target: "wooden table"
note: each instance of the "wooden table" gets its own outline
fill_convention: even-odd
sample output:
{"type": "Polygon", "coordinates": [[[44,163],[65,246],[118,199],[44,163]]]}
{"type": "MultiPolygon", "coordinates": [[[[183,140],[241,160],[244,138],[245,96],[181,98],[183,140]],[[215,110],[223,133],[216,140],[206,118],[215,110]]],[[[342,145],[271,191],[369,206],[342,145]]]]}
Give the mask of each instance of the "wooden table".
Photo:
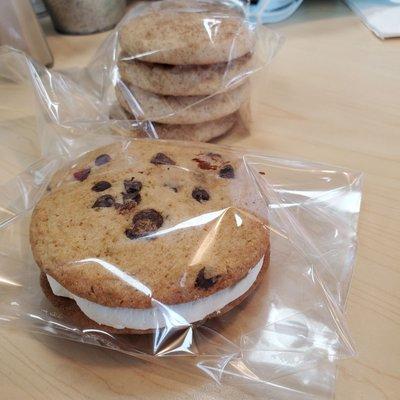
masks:
{"type": "MultiPolygon", "coordinates": [[[[400,40],[379,41],[340,1],[307,1],[291,20],[275,26],[288,39],[269,71],[258,76],[254,99],[254,124],[251,136],[240,138],[225,138],[222,142],[257,147],[271,153],[341,165],[366,172],[365,193],[360,224],[360,246],[347,308],[349,326],[359,350],[359,357],[342,363],[338,374],[336,399],[391,400],[400,399],[400,266],[400,73],[400,40]]],[[[112,352],[46,337],[0,331],[0,398],[9,400],[32,399],[94,399],[98,400],[121,399],[230,399],[249,398],[236,391],[199,380],[188,381],[177,373],[167,373],[152,365],[112,352]]],[[[37,158],[34,141],[34,120],[23,113],[15,111],[13,104],[23,105],[25,100],[17,93],[2,90],[0,104],[1,182],[21,171],[37,158]]],[[[106,34],[79,37],[63,36],[50,32],[48,39],[55,56],[55,68],[85,65],[106,34]]]]}

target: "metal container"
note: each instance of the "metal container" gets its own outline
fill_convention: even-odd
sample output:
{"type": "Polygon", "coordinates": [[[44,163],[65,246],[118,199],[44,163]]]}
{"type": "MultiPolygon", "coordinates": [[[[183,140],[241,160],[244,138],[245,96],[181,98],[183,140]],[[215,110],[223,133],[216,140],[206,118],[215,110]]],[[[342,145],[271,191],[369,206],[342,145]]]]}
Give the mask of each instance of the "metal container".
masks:
{"type": "Polygon", "coordinates": [[[43,0],[52,19],[55,29],[61,33],[74,34],[87,34],[104,31],[111,29],[117,24],[124,14],[126,6],[126,0],[43,0]]]}

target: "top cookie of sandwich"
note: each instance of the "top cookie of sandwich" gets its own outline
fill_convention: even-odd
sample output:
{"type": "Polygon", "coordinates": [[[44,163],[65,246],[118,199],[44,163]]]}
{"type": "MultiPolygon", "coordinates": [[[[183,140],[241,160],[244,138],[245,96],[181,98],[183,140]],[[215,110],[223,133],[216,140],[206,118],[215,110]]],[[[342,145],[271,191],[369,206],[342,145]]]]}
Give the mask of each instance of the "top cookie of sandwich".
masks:
{"type": "Polygon", "coordinates": [[[165,304],[178,304],[196,300],[231,286],[246,276],[265,254],[269,245],[264,203],[257,190],[242,159],[232,151],[212,152],[212,146],[148,140],[134,140],[119,142],[86,154],[72,165],[57,172],[51,181],[49,190],[36,206],[31,219],[30,237],[33,255],[40,268],[73,294],[99,304],[114,307],[149,308],[153,299],[165,304]]]}
{"type": "Polygon", "coordinates": [[[255,41],[255,35],[250,24],[240,15],[225,13],[198,11],[191,11],[176,9],[150,12],[146,14],[137,16],[126,22],[119,32],[119,42],[122,50],[131,57],[142,61],[174,65],[201,65],[225,62],[238,58],[252,51],[255,41]]]}

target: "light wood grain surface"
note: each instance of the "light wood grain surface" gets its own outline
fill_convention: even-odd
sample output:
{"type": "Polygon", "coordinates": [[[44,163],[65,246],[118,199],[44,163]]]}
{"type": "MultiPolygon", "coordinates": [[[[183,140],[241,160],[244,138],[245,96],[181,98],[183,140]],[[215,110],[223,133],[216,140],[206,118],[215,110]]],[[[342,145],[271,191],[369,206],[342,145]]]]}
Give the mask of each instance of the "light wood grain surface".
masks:
{"type": "MultiPolygon", "coordinates": [[[[251,136],[223,138],[223,142],[264,149],[266,153],[283,155],[341,165],[366,172],[365,193],[359,231],[360,244],[356,268],[347,305],[347,319],[359,352],[359,357],[341,363],[338,374],[336,399],[389,400],[400,399],[400,130],[400,39],[380,41],[339,1],[307,1],[293,18],[274,27],[286,37],[286,43],[268,72],[257,75],[254,96],[254,122],[251,136]]],[[[0,331],[0,399],[14,400],[73,399],[228,399],[251,398],[238,391],[198,379],[189,380],[179,375],[116,353],[46,337],[0,331]]],[[[0,177],[1,183],[21,171],[37,158],[37,147],[35,143],[35,123],[29,101],[21,91],[3,88],[0,93],[0,177]]],[[[50,32],[48,39],[55,58],[55,68],[61,68],[85,65],[106,35],[102,34],[81,37],[60,35],[50,32]]]]}

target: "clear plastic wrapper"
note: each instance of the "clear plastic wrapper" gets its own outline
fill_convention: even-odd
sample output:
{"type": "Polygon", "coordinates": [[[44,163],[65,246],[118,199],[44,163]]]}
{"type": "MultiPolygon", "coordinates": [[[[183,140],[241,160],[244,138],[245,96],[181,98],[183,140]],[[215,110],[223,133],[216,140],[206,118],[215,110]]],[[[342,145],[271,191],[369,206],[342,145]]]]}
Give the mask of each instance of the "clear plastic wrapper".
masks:
{"type": "Polygon", "coordinates": [[[29,83],[37,100],[38,138],[42,154],[35,164],[3,186],[0,192],[0,326],[28,330],[112,349],[186,373],[201,373],[222,384],[234,385],[252,393],[283,399],[327,399],[333,396],[336,361],[355,355],[355,351],[343,314],[356,252],[357,224],[361,199],[361,174],[336,167],[269,157],[257,151],[204,144],[118,137],[113,130],[117,123],[108,119],[109,102],[105,100],[112,89],[106,82],[109,71],[94,62],[84,71],[64,73],[49,71],[12,49],[2,48],[0,54],[0,76],[8,80],[5,84],[29,83]]]}
{"type": "Polygon", "coordinates": [[[240,1],[192,0],[164,0],[160,2],[142,2],[133,8],[104,43],[86,70],[86,78],[103,103],[108,106],[110,118],[123,122],[117,125],[131,135],[158,137],[164,139],[178,139],[207,141],[222,135],[239,124],[246,126],[250,118],[250,76],[268,65],[279,47],[281,37],[247,18],[246,4],[240,1]]]}
{"type": "MultiPolygon", "coordinates": [[[[354,348],[343,317],[343,310],[356,249],[356,229],[361,197],[359,174],[335,167],[268,157],[253,151],[218,146],[134,139],[117,139],[104,133],[100,138],[113,143],[72,160],[61,160],[58,154],[48,155],[2,188],[0,245],[1,261],[1,288],[0,321],[6,327],[34,331],[116,350],[187,373],[203,373],[220,383],[234,385],[250,392],[288,399],[330,398],[333,389],[335,361],[354,355],[354,348]],[[133,274],[121,260],[115,261],[112,249],[121,249],[120,244],[134,246],[138,255],[142,246],[153,247],[146,255],[157,261],[149,266],[157,278],[140,269],[133,274]],[[124,306],[120,316],[113,313],[125,290],[146,300],[151,316],[143,319],[131,316],[137,309],[124,306]],[[245,267],[245,272],[226,289],[221,287],[210,295],[208,289],[226,279],[226,259],[238,269],[245,267]],[[160,213],[164,221],[148,225],[134,226],[135,214],[150,208],[160,213]],[[124,287],[121,292],[109,289],[101,301],[89,294],[98,292],[110,273],[115,285],[124,287]],[[51,287],[58,296],[68,296],[75,300],[53,296],[47,284],[44,295],[39,282],[41,273],[37,261],[48,276],[56,278],[51,287]],[[73,267],[77,275],[70,280],[57,273],[58,258],[67,255],[65,275],[73,267]],[[125,324],[134,329],[151,326],[152,332],[145,334],[118,334],[125,324]],[[115,196],[111,207],[93,207],[104,193],[115,196]],[[164,282],[164,271],[179,270],[175,280],[164,282]],[[97,193],[92,188],[105,180],[113,186],[97,193]],[[200,290],[200,295],[184,300],[175,294],[180,287],[189,297],[200,290]],[[208,195],[192,193],[198,179],[208,195]],[[124,207],[124,194],[133,193],[134,204],[124,207]],[[228,164],[234,168],[234,178],[226,168],[227,177],[220,177],[221,170],[228,164]],[[200,323],[197,318],[210,316],[216,310],[216,317],[200,323]],[[218,316],[220,310],[233,303],[234,308],[218,316]],[[85,236],[96,248],[82,246],[85,236]],[[267,260],[268,251],[271,259],[260,267],[259,256],[267,260]],[[249,224],[255,225],[242,235],[241,228],[249,224]],[[165,293],[174,294],[173,299],[160,300],[165,293]],[[33,258],[30,241],[37,247],[33,258]],[[252,238],[258,245],[250,246],[247,241],[252,238]],[[112,244],[116,228],[118,243],[112,244]],[[99,268],[94,277],[89,270],[99,268]],[[34,207],[35,222],[30,221],[34,207]],[[133,230],[132,237],[126,236],[129,229],[133,230]],[[152,162],[154,155],[161,164],[152,162]],[[86,283],[76,286],[74,281],[86,283]],[[242,293],[249,296],[240,300],[242,293]]],[[[78,147],[70,140],[71,154],[82,151],[83,138],[78,147]]],[[[94,148],[91,141],[83,151],[94,148]]],[[[123,258],[130,266],[132,258],[123,258]]]]}
{"type": "Polygon", "coordinates": [[[322,165],[277,159],[242,150],[207,145],[194,147],[186,143],[124,139],[87,154],[54,173],[61,165],[56,158],[43,159],[2,188],[0,248],[1,254],[1,322],[7,326],[30,330],[106,347],[187,371],[200,370],[219,382],[262,388],[269,394],[280,393],[289,398],[327,398],[323,380],[311,378],[318,367],[355,354],[342,313],[354,259],[357,217],[361,199],[359,174],[322,165]],[[199,170],[199,160],[220,163],[217,154],[234,168],[235,176],[227,183],[216,174],[222,169],[199,170]],[[123,208],[123,190],[129,190],[132,175],[141,179],[141,202],[123,208]],[[135,228],[131,221],[142,211],[150,208],[162,214],[163,221],[135,228]],[[209,289],[228,279],[226,260],[230,268],[240,269],[246,263],[245,272],[225,289],[221,287],[210,295],[209,289]],[[45,297],[39,283],[41,273],[32,254],[29,240],[34,248],[35,257],[46,274],[56,295],[71,297],[75,300],[54,296],[44,285],[45,297]],[[144,161],[150,153],[162,150],[175,164],[154,164],[144,161]],[[117,306],[139,296],[137,306],[147,306],[148,316],[138,316],[144,309],[117,306]],[[194,182],[200,178],[209,198],[201,193],[197,200],[191,193],[194,182]],[[115,196],[112,207],[94,207],[104,193],[115,196]],[[117,262],[111,251],[123,249],[132,248],[132,255],[117,262]],[[108,179],[114,188],[100,192],[92,191],[93,186],[108,179]],[[148,334],[126,334],[118,335],[119,330],[128,326],[135,331],[143,328],[148,334]],[[166,280],[164,274],[175,269],[178,275],[166,280]],[[111,161],[96,166],[96,159],[109,159],[102,154],[107,154],[111,161]],[[85,169],[91,167],[88,178],[81,181],[85,169]],[[197,323],[215,312],[217,316],[202,323],[197,323]],[[218,314],[227,305],[233,305],[229,312],[218,314]],[[155,259],[151,266],[141,256],[155,259]],[[31,223],[31,209],[36,206],[35,217],[31,223]],[[114,288],[102,286],[104,282],[113,282],[114,288]],[[142,262],[150,268],[143,270],[137,264],[142,262]],[[257,246],[249,246],[249,239],[256,240],[257,246]],[[91,294],[103,291],[101,299],[91,294]],[[212,198],[225,194],[224,201],[212,198]],[[128,228],[134,230],[132,236],[127,235],[128,228]],[[175,204],[167,204],[176,195],[175,204]]]}
{"type": "Polygon", "coordinates": [[[6,47],[1,48],[0,76],[13,80],[31,77],[38,97],[45,107],[43,122],[56,122],[60,127],[72,130],[105,122],[119,135],[181,140],[209,141],[232,131],[236,132],[245,130],[251,117],[250,96],[250,76],[268,66],[281,44],[281,36],[246,18],[246,3],[232,0],[186,0],[180,1],[165,0],[158,2],[140,2],[136,4],[103,43],[85,68],[66,71],[62,74],[48,70],[6,47]]]}

